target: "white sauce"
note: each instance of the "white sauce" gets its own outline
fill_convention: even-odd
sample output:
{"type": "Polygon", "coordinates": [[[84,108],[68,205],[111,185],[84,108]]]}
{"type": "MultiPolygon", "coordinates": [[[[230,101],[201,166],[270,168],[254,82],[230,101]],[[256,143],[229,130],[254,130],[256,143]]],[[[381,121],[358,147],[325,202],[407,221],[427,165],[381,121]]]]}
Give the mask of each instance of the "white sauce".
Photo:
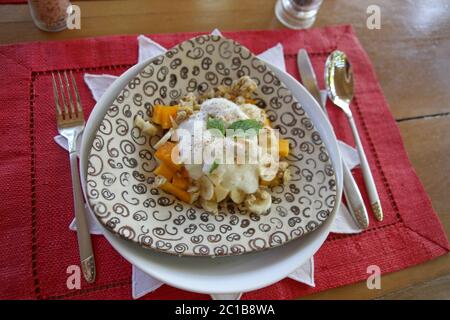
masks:
{"type": "Polygon", "coordinates": [[[229,124],[238,120],[243,120],[249,118],[241,109],[238,105],[224,98],[213,98],[206,101],[202,103],[200,111],[212,117],[220,119],[229,124]]]}
{"type": "Polygon", "coordinates": [[[251,104],[243,104],[239,106],[242,111],[250,118],[256,120],[260,122],[264,122],[265,118],[265,116],[264,111],[255,105],[251,104]]]}
{"type": "Polygon", "coordinates": [[[257,165],[249,164],[238,165],[236,164],[225,164],[225,172],[222,179],[222,186],[228,190],[237,189],[249,194],[257,191],[259,184],[259,173],[257,165]]]}
{"type": "MultiPolygon", "coordinates": [[[[194,131],[197,137],[205,137],[206,125],[208,118],[211,117],[223,120],[228,125],[238,120],[242,120],[249,119],[249,116],[236,104],[224,98],[213,98],[202,103],[200,110],[188,119],[179,125],[179,129],[184,129],[183,131],[177,130],[177,134],[179,138],[180,161],[185,164],[185,166],[191,178],[198,179],[204,174],[209,175],[211,164],[201,163],[189,163],[193,151],[201,154],[201,149],[216,145],[234,145],[237,143],[233,139],[224,137],[209,137],[209,139],[198,139],[198,141],[194,141],[194,131]]],[[[222,177],[221,182],[222,186],[230,190],[236,188],[246,193],[253,193],[257,191],[259,184],[259,177],[258,164],[220,164],[218,171],[222,177]]]]}

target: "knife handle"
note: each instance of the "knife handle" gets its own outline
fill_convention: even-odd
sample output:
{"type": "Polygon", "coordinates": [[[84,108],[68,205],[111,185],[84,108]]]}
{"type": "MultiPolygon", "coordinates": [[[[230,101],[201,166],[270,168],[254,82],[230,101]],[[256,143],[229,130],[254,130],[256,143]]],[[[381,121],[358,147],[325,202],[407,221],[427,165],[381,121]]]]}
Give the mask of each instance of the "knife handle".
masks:
{"type": "Polygon", "coordinates": [[[362,197],[358,187],[350,170],[343,161],[343,172],[344,190],[344,194],[351,214],[356,223],[363,229],[367,229],[369,225],[369,221],[367,211],[362,197]]]}

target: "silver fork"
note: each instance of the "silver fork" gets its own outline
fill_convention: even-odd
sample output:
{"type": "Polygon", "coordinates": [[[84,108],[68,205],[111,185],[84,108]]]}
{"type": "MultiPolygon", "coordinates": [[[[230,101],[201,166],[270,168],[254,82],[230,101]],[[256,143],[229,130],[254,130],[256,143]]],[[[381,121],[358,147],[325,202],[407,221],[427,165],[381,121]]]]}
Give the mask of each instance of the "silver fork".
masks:
{"type": "Polygon", "coordinates": [[[67,139],[70,156],[70,162],[75,213],[77,229],[77,234],[82,271],[85,279],[90,283],[94,282],[96,275],[95,263],[89,230],[84,210],[84,205],[79,175],[77,157],[77,139],[84,129],[85,123],[78,89],[74,78],[72,72],[70,72],[72,87],[70,83],[66,71],[62,80],[61,73],[56,74],[52,73],[52,79],[56,109],[57,127],[59,134],[63,136],[67,139]]]}

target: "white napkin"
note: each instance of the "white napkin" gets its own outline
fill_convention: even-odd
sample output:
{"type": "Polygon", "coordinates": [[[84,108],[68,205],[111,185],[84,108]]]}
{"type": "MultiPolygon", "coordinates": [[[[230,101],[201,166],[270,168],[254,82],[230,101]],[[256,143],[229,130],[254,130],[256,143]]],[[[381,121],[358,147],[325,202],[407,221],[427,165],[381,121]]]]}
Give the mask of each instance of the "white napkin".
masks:
{"type": "MultiPolygon", "coordinates": [[[[133,265],[132,268],[132,295],[133,299],[137,299],[159,288],[163,283],[147,274],[133,265]]],[[[84,79],[92,94],[97,102],[109,86],[117,77],[110,75],[96,75],[85,73],[84,79]]],[[[351,217],[346,207],[341,204],[332,227],[332,232],[341,233],[357,233],[362,231],[356,224],[351,217]]],[[[139,51],[138,63],[147,59],[164,53],[166,49],[152,40],[142,35],[138,36],[139,51]]],[[[312,257],[289,276],[289,278],[313,287],[315,286],[314,279],[314,258],[312,257]]],[[[272,64],[285,71],[285,64],[283,46],[280,43],[258,55],[263,60],[272,64]]],[[[343,159],[349,168],[351,169],[359,164],[359,158],[355,149],[340,141],[339,146],[343,159]]],[[[86,213],[91,234],[102,234],[101,230],[96,219],[91,213],[89,209],[85,206],[86,213]]],[[[240,299],[243,293],[223,294],[217,294],[211,293],[211,298],[217,300],[224,299],[235,300],[240,299]]],[[[57,144],[67,150],[67,142],[63,136],[56,136],[54,139],[57,144]]],[[[76,231],[76,223],[74,219],[68,228],[76,231]]],[[[211,34],[221,35],[219,30],[215,29],[211,34]]]]}
{"type": "Polygon", "coordinates": [[[315,287],[314,276],[314,259],[312,256],[308,261],[301,266],[288,276],[289,278],[308,285],[312,287],[315,287]]]}
{"type": "Polygon", "coordinates": [[[132,268],[132,295],[133,299],[137,299],[142,297],[149,293],[154,291],[164,284],[164,283],[150,276],[143,271],[137,267],[133,265],[132,268]]]}

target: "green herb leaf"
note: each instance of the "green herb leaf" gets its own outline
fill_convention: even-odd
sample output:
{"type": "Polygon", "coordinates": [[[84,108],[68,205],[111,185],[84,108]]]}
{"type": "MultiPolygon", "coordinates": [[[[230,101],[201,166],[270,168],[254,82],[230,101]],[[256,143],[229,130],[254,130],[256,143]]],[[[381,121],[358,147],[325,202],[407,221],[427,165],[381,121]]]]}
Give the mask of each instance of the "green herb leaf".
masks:
{"type": "Polygon", "coordinates": [[[214,160],[210,168],[209,172],[210,174],[215,170],[218,168],[219,164],[216,160],[214,160]]]}
{"type": "Polygon", "coordinates": [[[248,130],[252,130],[256,133],[260,132],[259,131],[263,126],[261,123],[253,119],[248,119],[244,120],[239,120],[232,123],[228,128],[228,129],[237,131],[240,130],[244,131],[246,134],[248,130]]]}
{"type": "Polygon", "coordinates": [[[216,129],[220,131],[223,137],[225,134],[225,125],[223,121],[219,119],[208,119],[207,124],[207,129],[216,129]]]}

